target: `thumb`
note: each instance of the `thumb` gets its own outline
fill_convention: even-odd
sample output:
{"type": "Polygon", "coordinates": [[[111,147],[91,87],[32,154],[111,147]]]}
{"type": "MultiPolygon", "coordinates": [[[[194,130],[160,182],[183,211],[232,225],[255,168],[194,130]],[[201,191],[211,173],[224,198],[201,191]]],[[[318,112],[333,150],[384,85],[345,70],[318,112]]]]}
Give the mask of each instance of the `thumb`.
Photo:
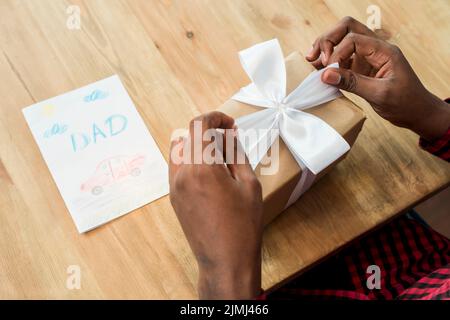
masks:
{"type": "Polygon", "coordinates": [[[340,68],[329,68],[323,72],[322,77],[322,81],[325,83],[346,91],[351,92],[369,101],[373,100],[372,98],[376,93],[379,89],[380,84],[378,79],[373,78],[369,77],[353,72],[352,70],[340,68]]]}

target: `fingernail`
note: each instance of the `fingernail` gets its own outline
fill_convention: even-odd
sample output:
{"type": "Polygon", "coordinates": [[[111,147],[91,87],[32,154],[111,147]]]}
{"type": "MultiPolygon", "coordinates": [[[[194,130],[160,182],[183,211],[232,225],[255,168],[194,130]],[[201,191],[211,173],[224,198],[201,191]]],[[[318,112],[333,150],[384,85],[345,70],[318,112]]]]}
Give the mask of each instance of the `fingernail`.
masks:
{"type": "Polygon", "coordinates": [[[311,56],[314,49],[315,48],[311,46],[311,47],[307,53],[306,56],[307,57],[309,58],[311,56]]]}
{"type": "Polygon", "coordinates": [[[338,72],[331,69],[325,73],[324,81],[329,84],[333,85],[337,85],[339,84],[341,80],[341,76],[338,72]]]}

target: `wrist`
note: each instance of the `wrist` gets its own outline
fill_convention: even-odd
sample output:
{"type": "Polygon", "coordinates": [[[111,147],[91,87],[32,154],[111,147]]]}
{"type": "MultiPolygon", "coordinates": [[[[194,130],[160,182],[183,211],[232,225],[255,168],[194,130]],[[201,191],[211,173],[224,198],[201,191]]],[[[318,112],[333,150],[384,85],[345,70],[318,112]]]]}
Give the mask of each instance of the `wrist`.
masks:
{"type": "Polygon", "coordinates": [[[430,98],[424,103],[423,107],[424,111],[420,115],[416,122],[411,127],[411,129],[424,139],[428,141],[432,141],[437,139],[443,136],[447,131],[450,126],[450,107],[446,102],[442,100],[430,93],[430,98]]]}
{"type": "Polygon", "coordinates": [[[253,299],[260,293],[261,283],[261,260],[259,256],[257,260],[248,264],[243,264],[236,267],[224,265],[220,267],[212,268],[199,267],[199,274],[198,287],[200,299],[253,299]]]}

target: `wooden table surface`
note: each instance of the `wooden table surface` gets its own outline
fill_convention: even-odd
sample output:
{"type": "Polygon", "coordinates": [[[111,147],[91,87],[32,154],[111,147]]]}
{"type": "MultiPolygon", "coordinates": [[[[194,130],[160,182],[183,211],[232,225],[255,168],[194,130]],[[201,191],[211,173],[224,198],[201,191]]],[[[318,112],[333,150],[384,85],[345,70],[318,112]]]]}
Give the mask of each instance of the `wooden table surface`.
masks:
{"type": "MultiPolygon", "coordinates": [[[[401,47],[412,65],[427,87],[442,98],[449,95],[450,71],[449,64],[450,1],[381,1],[367,0],[341,1],[209,0],[200,1],[182,0],[0,0],[0,298],[196,298],[196,264],[167,197],[157,201],[86,234],[78,233],[25,122],[21,109],[36,102],[74,89],[114,74],[119,74],[147,125],[162,151],[167,155],[170,135],[175,128],[185,127],[192,116],[216,108],[248,81],[238,61],[237,52],[255,43],[278,37],[286,54],[297,49],[305,53],[315,38],[347,14],[363,21],[367,20],[366,8],[373,3],[380,5],[384,36],[401,47]],[[69,30],[66,26],[67,8],[71,3],[81,7],[81,30],[69,30]],[[66,289],[67,267],[78,264],[81,271],[81,290],[66,289]]],[[[383,121],[361,99],[350,97],[367,112],[368,120],[349,156],[265,230],[263,252],[263,288],[270,288],[311,266],[363,234],[380,225],[449,184],[450,170],[448,164],[420,150],[417,145],[417,136],[383,121]]]]}

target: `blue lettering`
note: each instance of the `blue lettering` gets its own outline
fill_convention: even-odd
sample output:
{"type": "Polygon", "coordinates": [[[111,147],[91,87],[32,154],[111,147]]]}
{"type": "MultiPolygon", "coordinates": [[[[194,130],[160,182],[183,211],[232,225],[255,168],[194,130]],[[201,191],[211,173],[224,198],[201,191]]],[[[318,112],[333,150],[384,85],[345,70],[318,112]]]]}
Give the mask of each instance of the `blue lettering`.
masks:
{"type": "MultiPolygon", "coordinates": [[[[71,134],[71,139],[72,147],[74,152],[77,152],[77,150],[81,150],[85,148],[89,143],[89,138],[84,134],[81,133],[77,134],[71,134]],[[78,145],[76,137],[81,137],[82,139],[82,143],[83,143],[81,147],[78,147],[78,145]]],[[[79,142],[79,139],[78,140],[79,142]]]]}
{"type": "Polygon", "coordinates": [[[93,127],[93,140],[95,144],[97,141],[97,136],[100,135],[104,138],[106,138],[106,136],[101,129],[98,128],[98,127],[94,122],[93,127]]]}
{"type": "Polygon", "coordinates": [[[105,122],[109,127],[109,132],[111,136],[113,136],[117,135],[125,130],[127,126],[127,119],[125,116],[121,115],[113,115],[108,118],[107,118],[105,122]]]}
{"type": "MultiPolygon", "coordinates": [[[[85,149],[92,141],[95,145],[97,142],[99,137],[106,139],[109,137],[115,136],[123,132],[127,128],[128,122],[127,118],[122,115],[117,114],[109,117],[104,121],[105,127],[103,130],[95,123],[92,124],[92,133],[75,133],[71,134],[71,142],[73,151],[76,152],[85,149]]],[[[45,135],[52,135],[57,132],[61,133],[67,131],[67,125],[52,127],[45,135]]]]}

